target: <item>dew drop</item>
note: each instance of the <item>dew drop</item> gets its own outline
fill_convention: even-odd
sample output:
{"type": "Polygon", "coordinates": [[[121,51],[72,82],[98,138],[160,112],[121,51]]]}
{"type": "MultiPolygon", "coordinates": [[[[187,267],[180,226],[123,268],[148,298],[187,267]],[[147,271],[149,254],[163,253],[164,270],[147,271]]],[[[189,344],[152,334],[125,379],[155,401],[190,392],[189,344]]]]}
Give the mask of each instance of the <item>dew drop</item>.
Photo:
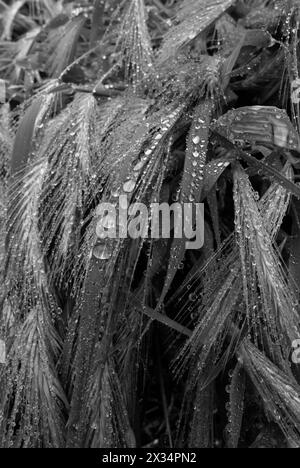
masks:
{"type": "Polygon", "coordinates": [[[139,162],[134,166],[133,171],[140,171],[143,167],[145,163],[144,161],[141,161],[139,162]]]}
{"type": "Polygon", "coordinates": [[[104,244],[98,244],[100,245],[96,245],[93,249],[93,256],[98,259],[101,260],[107,260],[112,257],[112,253],[109,247],[104,244]]]}
{"type": "Polygon", "coordinates": [[[124,192],[129,193],[133,192],[134,188],[135,190],[136,182],[134,180],[130,180],[126,182],[125,182],[123,186],[123,188],[124,192]]]}
{"type": "Polygon", "coordinates": [[[191,293],[189,296],[189,300],[192,302],[195,302],[197,298],[196,294],[195,293],[191,293]]]}

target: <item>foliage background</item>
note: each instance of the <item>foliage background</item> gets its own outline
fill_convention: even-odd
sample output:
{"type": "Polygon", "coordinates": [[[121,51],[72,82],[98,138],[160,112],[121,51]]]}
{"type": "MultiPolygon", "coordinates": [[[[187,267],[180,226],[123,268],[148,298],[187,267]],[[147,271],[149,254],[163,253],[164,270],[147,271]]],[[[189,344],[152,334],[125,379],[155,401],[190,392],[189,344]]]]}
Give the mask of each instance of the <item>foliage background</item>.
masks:
{"type": "Polygon", "coordinates": [[[58,0],[0,1],[0,57],[1,253],[1,339],[0,388],[0,437],[1,447],[198,447],[203,448],[300,447],[300,367],[292,363],[293,343],[299,339],[299,207],[299,35],[300,5],[298,0],[122,0],[68,1],[58,0]],[[97,206],[105,200],[115,204],[122,193],[132,202],[205,202],[205,246],[199,251],[185,251],[185,240],[103,240],[97,236],[97,225],[108,226],[111,220],[97,215],[97,206]]]}

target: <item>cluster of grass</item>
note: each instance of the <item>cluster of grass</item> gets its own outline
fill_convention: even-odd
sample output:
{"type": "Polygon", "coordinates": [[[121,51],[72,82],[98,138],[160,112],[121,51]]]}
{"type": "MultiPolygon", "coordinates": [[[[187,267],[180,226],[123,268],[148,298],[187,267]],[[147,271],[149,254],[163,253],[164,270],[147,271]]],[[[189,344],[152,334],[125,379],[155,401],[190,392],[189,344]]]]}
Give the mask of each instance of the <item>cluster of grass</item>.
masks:
{"type": "Polygon", "coordinates": [[[1,240],[0,387],[0,447],[98,447],[182,447],[199,448],[300,447],[300,371],[297,347],[300,338],[299,301],[300,263],[300,195],[298,161],[300,152],[299,1],[293,0],[0,0],[0,218],[1,240]],[[186,239],[102,239],[98,228],[109,221],[99,214],[99,204],[108,202],[116,206],[121,195],[127,196],[128,203],[205,203],[204,244],[200,250],[186,250],[186,239]]]}

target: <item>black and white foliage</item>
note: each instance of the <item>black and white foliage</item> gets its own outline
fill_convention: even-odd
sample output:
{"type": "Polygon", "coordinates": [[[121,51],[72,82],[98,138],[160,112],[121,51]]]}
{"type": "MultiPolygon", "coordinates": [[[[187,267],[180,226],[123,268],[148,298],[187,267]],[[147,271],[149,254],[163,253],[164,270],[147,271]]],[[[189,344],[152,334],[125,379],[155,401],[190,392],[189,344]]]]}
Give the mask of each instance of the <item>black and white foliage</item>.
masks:
{"type": "Polygon", "coordinates": [[[299,284],[300,280],[300,203],[299,170],[300,138],[299,77],[300,3],[296,0],[0,0],[0,228],[1,232],[0,397],[0,446],[5,447],[82,447],[91,448],[147,446],[247,448],[253,446],[300,447],[300,368],[292,354],[300,334],[299,284]],[[187,251],[184,239],[102,239],[97,234],[100,202],[115,204],[125,194],[130,203],[205,203],[205,243],[201,250],[187,251]]]}

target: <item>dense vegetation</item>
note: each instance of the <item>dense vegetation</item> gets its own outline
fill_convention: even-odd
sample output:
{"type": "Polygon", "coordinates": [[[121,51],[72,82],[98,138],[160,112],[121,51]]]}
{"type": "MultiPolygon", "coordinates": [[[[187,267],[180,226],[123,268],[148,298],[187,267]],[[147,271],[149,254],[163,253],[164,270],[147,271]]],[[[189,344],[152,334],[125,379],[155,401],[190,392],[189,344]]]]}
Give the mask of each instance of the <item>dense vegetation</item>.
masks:
{"type": "Polygon", "coordinates": [[[299,44],[300,4],[298,0],[0,0],[1,297],[0,334],[0,446],[5,447],[280,447],[300,447],[300,364],[291,357],[300,337],[299,308],[300,254],[300,192],[297,164],[300,152],[300,109],[299,44]],[[186,250],[185,239],[100,239],[97,228],[104,221],[96,210],[101,202],[116,203],[122,193],[131,202],[205,203],[205,244],[200,250],[186,250]]]}

